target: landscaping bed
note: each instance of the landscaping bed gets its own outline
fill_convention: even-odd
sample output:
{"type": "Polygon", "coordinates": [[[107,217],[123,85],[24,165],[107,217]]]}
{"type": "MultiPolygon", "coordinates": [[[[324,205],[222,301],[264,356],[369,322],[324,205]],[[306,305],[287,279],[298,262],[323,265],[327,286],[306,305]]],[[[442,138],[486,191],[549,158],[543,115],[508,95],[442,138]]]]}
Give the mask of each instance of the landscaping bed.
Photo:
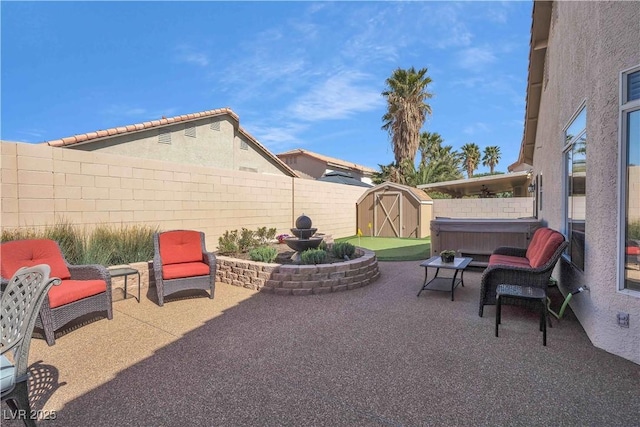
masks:
{"type": "Polygon", "coordinates": [[[306,265],[275,263],[265,263],[219,255],[217,255],[217,264],[216,281],[280,295],[306,295],[345,291],[368,285],[379,278],[378,262],[375,253],[367,249],[357,247],[353,260],[336,262],[329,264],[306,265]]]}

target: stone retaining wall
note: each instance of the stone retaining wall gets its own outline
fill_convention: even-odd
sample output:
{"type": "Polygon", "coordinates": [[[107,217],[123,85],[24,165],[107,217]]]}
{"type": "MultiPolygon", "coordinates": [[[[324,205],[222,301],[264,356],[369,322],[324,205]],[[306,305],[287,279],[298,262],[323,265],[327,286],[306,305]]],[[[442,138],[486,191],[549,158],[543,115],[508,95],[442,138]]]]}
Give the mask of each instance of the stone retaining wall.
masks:
{"type": "Polygon", "coordinates": [[[256,262],[221,256],[217,256],[217,264],[216,281],[281,295],[304,295],[317,294],[349,290],[365,286],[377,280],[380,274],[377,259],[373,251],[362,248],[356,248],[356,253],[362,256],[352,260],[333,264],[311,265],[285,265],[256,262]]]}

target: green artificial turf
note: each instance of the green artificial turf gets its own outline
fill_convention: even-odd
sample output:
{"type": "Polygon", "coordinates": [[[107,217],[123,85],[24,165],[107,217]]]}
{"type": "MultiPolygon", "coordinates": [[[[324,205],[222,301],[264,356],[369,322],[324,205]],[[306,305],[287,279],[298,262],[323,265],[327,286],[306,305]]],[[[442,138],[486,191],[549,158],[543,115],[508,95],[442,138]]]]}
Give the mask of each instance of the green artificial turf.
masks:
{"type": "Polygon", "coordinates": [[[336,239],[337,243],[345,241],[357,246],[366,248],[375,251],[379,261],[407,261],[428,259],[430,256],[430,238],[417,239],[415,238],[398,238],[376,237],[361,237],[354,236],[350,237],[336,239]]]}

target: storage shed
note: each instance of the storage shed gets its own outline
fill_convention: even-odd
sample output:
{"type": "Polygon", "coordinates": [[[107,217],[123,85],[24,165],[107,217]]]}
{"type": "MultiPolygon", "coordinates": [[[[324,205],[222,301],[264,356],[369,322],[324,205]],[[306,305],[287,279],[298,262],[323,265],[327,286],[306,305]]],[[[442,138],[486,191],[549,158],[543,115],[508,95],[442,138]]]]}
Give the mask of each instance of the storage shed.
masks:
{"type": "Polygon", "coordinates": [[[416,188],[389,182],[385,182],[371,188],[364,193],[357,202],[357,227],[365,236],[384,237],[405,237],[422,238],[430,236],[430,222],[432,218],[433,201],[424,191],[416,188]]]}

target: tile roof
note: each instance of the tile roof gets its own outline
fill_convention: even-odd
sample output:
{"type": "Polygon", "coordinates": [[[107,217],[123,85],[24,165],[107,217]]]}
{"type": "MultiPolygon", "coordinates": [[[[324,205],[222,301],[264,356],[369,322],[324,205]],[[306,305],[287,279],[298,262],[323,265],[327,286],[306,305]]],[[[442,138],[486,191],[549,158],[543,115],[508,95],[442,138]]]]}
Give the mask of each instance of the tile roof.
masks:
{"type": "Polygon", "coordinates": [[[313,152],[303,149],[296,149],[277,154],[278,157],[283,156],[289,156],[299,154],[306,155],[320,160],[325,162],[334,164],[348,169],[353,170],[359,171],[365,173],[372,173],[376,172],[376,170],[365,166],[339,159],[327,156],[313,152]]]}
{"type": "Polygon", "coordinates": [[[203,118],[224,115],[229,115],[239,122],[239,117],[230,108],[223,108],[194,113],[186,114],[168,118],[164,117],[160,119],[102,130],[80,134],[55,140],[45,141],[44,144],[57,147],[66,146],[89,141],[96,139],[144,130],[171,124],[180,122],[184,122],[203,118]]]}
{"type": "Polygon", "coordinates": [[[76,144],[83,143],[89,143],[115,136],[170,125],[177,123],[193,121],[209,117],[228,115],[238,123],[238,131],[248,139],[261,151],[292,176],[299,177],[298,173],[292,169],[260,143],[250,134],[239,125],[239,116],[229,108],[221,108],[171,117],[134,124],[90,132],[54,140],[46,141],[42,143],[55,147],[65,147],[76,144]]]}

